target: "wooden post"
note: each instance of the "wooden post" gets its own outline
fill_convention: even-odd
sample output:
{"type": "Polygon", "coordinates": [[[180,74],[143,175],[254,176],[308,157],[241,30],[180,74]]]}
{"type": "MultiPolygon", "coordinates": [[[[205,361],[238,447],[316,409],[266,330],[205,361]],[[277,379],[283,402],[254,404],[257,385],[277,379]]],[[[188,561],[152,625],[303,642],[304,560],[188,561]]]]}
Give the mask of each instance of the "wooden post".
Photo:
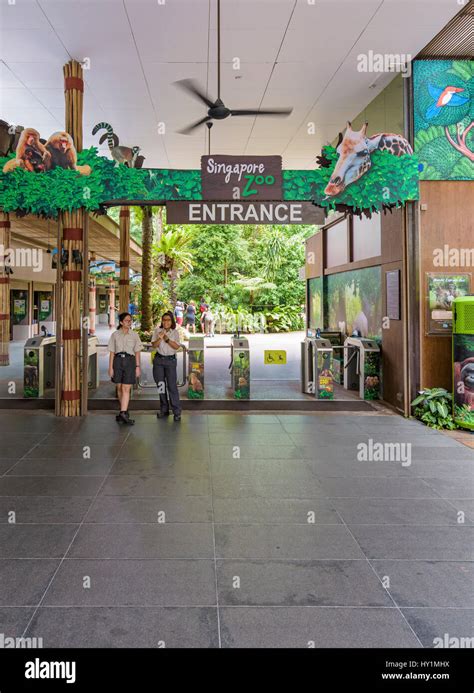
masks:
{"type": "MultiPolygon", "coordinates": [[[[81,398],[81,296],[82,266],[75,262],[74,250],[82,256],[83,250],[83,228],[85,221],[85,215],[84,210],[80,209],[69,212],[62,212],[62,250],[68,260],[62,264],[62,326],[63,360],[61,410],[61,416],[81,416],[80,402],[81,398]]],[[[88,354],[83,352],[83,359],[87,362],[88,354]]]]}
{"type": "Polygon", "coordinates": [[[111,278],[108,290],[109,300],[109,327],[115,329],[115,325],[116,321],[115,316],[115,283],[113,278],[111,278]]]}
{"type": "MultiPolygon", "coordinates": [[[[84,254],[84,229],[87,233],[87,215],[83,209],[60,212],[62,232],[59,247],[61,301],[58,306],[61,316],[57,323],[61,325],[61,330],[58,334],[58,340],[62,341],[61,380],[61,400],[58,409],[62,416],[81,416],[81,376],[84,370],[87,374],[88,354],[87,343],[81,354],[82,328],[82,316],[83,298],[87,304],[87,297],[83,296],[83,286],[87,283],[88,259],[84,254]]],[[[76,60],[71,60],[63,67],[65,102],[65,130],[71,135],[77,152],[82,151],[83,139],[83,75],[82,66],[76,60]]]]}
{"type": "Polygon", "coordinates": [[[95,277],[91,276],[89,278],[89,332],[91,336],[94,336],[96,332],[96,281],[95,277]]]}
{"type": "Polygon", "coordinates": [[[10,248],[10,222],[8,214],[0,210],[0,258],[1,262],[0,271],[0,366],[9,366],[9,360],[10,324],[10,278],[9,267],[5,267],[5,251],[10,248]]]}
{"type": "Polygon", "coordinates": [[[83,215],[83,229],[82,252],[83,259],[82,268],[82,298],[83,302],[82,309],[82,326],[81,345],[82,359],[81,378],[80,382],[81,388],[80,411],[82,416],[87,415],[89,390],[88,386],[89,380],[88,376],[89,370],[89,290],[88,256],[89,256],[89,214],[84,210],[83,215]]]}
{"type": "Polygon", "coordinates": [[[120,313],[128,311],[128,308],[130,300],[129,279],[130,255],[130,211],[129,207],[122,207],[120,211],[120,268],[119,291],[119,309],[120,313]]]}
{"type": "Polygon", "coordinates": [[[83,74],[83,70],[81,64],[75,60],[71,60],[63,67],[64,79],[64,86],[66,107],[65,116],[65,130],[72,136],[77,153],[83,150],[83,93],[84,89],[83,74]]]}

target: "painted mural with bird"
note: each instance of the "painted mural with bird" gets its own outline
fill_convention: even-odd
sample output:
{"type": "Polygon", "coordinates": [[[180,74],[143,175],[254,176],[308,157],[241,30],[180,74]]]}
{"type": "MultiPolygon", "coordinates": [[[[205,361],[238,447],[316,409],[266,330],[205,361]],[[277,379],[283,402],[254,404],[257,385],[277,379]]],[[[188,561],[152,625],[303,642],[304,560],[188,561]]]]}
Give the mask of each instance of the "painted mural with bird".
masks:
{"type": "Polygon", "coordinates": [[[99,131],[103,130],[107,131],[99,138],[99,145],[106,141],[107,142],[111,155],[117,166],[123,164],[131,168],[142,168],[145,157],[140,154],[141,149],[137,146],[130,147],[120,145],[118,137],[109,123],[102,122],[95,125],[92,131],[92,135],[96,135],[99,131]]]}
{"type": "Polygon", "coordinates": [[[469,96],[463,95],[461,94],[466,90],[460,87],[446,86],[445,89],[429,84],[427,86],[430,94],[433,99],[433,103],[428,108],[426,112],[426,118],[430,120],[438,116],[442,108],[446,106],[456,106],[466,104],[469,100],[469,96]]]}

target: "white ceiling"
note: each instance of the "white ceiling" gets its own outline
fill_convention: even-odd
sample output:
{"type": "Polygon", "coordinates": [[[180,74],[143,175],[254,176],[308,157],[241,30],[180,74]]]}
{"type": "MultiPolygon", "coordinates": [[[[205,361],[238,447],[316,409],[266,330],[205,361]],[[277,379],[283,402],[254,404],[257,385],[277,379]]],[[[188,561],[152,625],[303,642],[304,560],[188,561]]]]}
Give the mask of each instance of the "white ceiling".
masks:
{"type": "MultiPolygon", "coordinates": [[[[119,136],[121,145],[141,145],[146,167],[199,168],[201,155],[207,152],[207,128],[203,125],[191,136],[179,135],[176,130],[204,116],[206,108],[171,84],[176,80],[194,77],[216,99],[216,0],[0,0],[0,118],[12,123],[35,127],[44,138],[64,126],[63,64],[71,58],[90,61],[90,69],[85,71],[84,116],[84,148],[99,143],[90,133],[97,121],[109,121],[119,136]],[[166,125],[165,135],[157,134],[160,121],[166,125]]],[[[357,71],[357,56],[368,51],[416,55],[463,6],[454,0],[221,0],[222,98],[229,107],[242,108],[294,106],[292,115],[286,118],[251,117],[231,118],[215,123],[212,129],[212,152],[226,154],[282,154],[284,168],[313,168],[321,146],[334,138],[347,119],[353,118],[393,79],[393,72],[378,78],[376,89],[368,89],[377,75],[357,71]],[[307,134],[307,122],[315,122],[316,134],[307,134]],[[233,70],[232,59],[240,58],[241,70],[233,70]]]]}

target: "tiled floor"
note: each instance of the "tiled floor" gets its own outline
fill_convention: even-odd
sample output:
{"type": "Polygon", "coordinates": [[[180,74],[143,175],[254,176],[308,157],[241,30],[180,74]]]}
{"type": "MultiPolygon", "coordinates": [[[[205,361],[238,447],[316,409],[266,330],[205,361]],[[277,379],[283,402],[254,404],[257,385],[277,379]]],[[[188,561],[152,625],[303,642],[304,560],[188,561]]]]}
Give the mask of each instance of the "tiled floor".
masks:
{"type": "Polygon", "coordinates": [[[378,414],[188,414],[179,423],[137,413],[135,427],[120,428],[112,414],[93,413],[83,420],[61,420],[44,413],[9,413],[0,416],[0,598],[0,633],[43,637],[43,646],[178,647],[431,647],[435,637],[472,637],[473,592],[474,452],[456,440],[396,416],[378,414]],[[357,460],[359,443],[374,442],[411,443],[411,463],[357,460]]]}

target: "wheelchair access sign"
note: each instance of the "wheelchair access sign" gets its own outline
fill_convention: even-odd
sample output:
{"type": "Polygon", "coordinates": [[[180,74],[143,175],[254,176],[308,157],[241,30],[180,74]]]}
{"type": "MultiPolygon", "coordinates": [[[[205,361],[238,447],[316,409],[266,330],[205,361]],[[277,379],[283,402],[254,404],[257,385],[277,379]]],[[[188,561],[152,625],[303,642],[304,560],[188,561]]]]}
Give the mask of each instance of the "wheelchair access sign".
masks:
{"type": "Polygon", "coordinates": [[[264,350],[264,365],[285,365],[287,362],[286,355],[286,351],[282,350],[264,350]]]}

